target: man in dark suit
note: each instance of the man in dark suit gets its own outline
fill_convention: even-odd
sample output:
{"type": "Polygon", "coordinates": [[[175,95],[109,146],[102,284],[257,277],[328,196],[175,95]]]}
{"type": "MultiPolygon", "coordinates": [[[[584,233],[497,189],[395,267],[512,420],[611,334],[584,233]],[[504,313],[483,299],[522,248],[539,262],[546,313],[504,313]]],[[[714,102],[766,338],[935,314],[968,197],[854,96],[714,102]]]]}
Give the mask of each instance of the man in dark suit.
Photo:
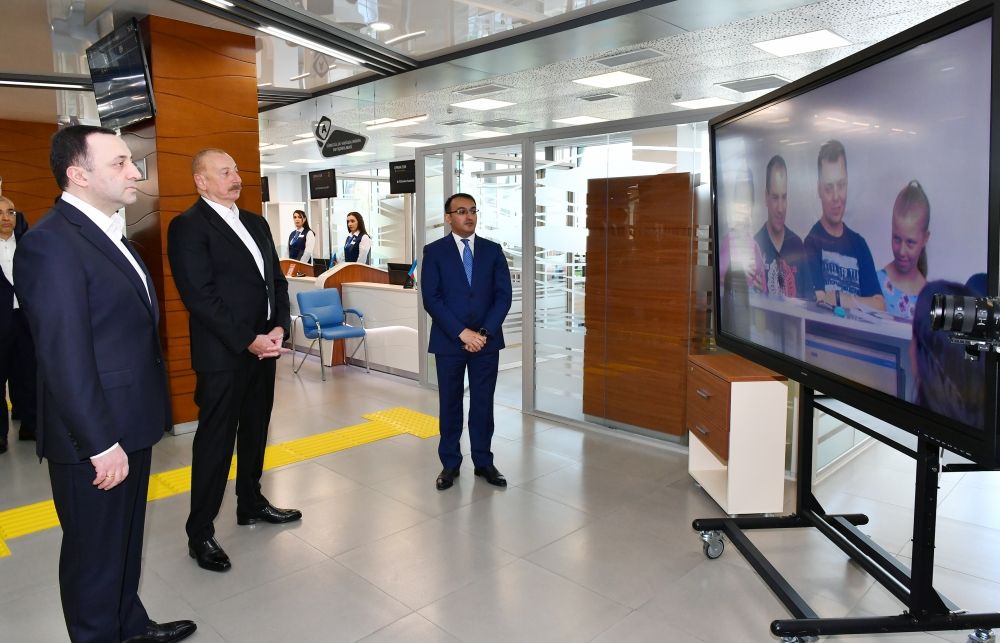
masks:
{"type": "MultiPolygon", "coordinates": [[[[28,227],[22,215],[16,211],[14,203],[8,198],[0,196],[0,391],[7,385],[10,390],[10,399],[20,415],[19,440],[35,440],[36,412],[36,378],[34,347],[28,325],[15,294],[13,283],[13,258],[17,243],[28,227]]],[[[9,421],[5,408],[0,415],[0,454],[8,450],[9,421]]]]}
{"type": "Polygon", "coordinates": [[[475,475],[496,486],[506,487],[507,481],[494,465],[491,444],[494,427],[493,403],[499,363],[499,352],[504,346],[502,324],[511,306],[512,292],[509,267],[500,245],[475,234],[478,213],[475,200],[468,194],[458,193],[446,200],[444,217],[451,229],[450,234],[425,246],[421,282],[423,306],[432,319],[428,351],[435,355],[439,394],[439,456],[444,467],[435,482],[438,490],[450,488],[459,474],[462,457],[460,447],[464,410],[464,375],[468,371],[470,404],[468,424],[475,475]]]}
{"type": "Polygon", "coordinates": [[[136,201],[139,173],[124,142],[111,130],[89,126],[70,126],[53,135],[50,157],[52,171],[63,193],[48,214],[19,240],[15,261],[15,289],[37,345],[39,415],[36,452],[48,460],[54,502],[64,534],[60,555],[59,574],[63,611],[72,642],[147,641],[180,641],[197,629],[191,621],[157,624],[151,621],[138,595],[145,510],[152,447],[171,424],[169,393],[158,333],[159,308],[151,277],[141,259],[124,237],[124,218],[116,211],[136,201]]]}
{"type": "Polygon", "coordinates": [[[290,325],[288,286],[282,272],[268,225],[261,216],[235,206],[243,185],[234,159],[222,149],[206,149],[195,155],[191,166],[200,199],[170,223],[168,231],[168,255],[175,283],[190,316],[191,360],[197,377],[195,400],[199,408],[198,427],[193,446],[191,510],[186,526],[190,554],[202,568],[219,572],[229,570],[232,562],[214,537],[214,522],[223,501],[234,445],[237,452],[237,523],[244,526],[260,521],[278,524],[301,519],[299,510],[274,508],[262,494],[260,485],[274,390],[275,366],[290,325]]]}

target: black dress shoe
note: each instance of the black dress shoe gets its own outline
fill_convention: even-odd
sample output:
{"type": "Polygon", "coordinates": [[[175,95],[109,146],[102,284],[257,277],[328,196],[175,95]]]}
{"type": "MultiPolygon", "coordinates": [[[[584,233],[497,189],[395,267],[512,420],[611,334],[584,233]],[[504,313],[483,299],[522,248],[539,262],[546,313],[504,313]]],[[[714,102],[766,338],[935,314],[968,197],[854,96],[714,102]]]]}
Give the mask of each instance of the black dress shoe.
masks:
{"type": "Polygon", "coordinates": [[[504,476],[492,465],[484,467],[476,467],[474,471],[475,475],[482,477],[490,484],[500,487],[507,487],[507,482],[504,476]]]}
{"type": "Polygon", "coordinates": [[[246,513],[237,511],[237,521],[238,525],[252,525],[259,521],[275,524],[281,524],[296,521],[301,519],[302,515],[300,511],[295,509],[283,509],[267,504],[261,509],[251,512],[246,513]]]}
{"type": "Polygon", "coordinates": [[[189,555],[196,560],[199,567],[207,570],[219,572],[225,572],[231,568],[231,563],[229,558],[214,537],[198,542],[189,541],[189,555]]]}
{"type": "Polygon", "coordinates": [[[444,490],[453,487],[454,479],[460,476],[460,470],[457,468],[444,468],[438,476],[436,480],[436,490],[444,490]]]}
{"type": "Polygon", "coordinates": [[[196,624],[192,621],[188,620],[177,621],[159,624],[151,621],[145,633],[126,639],[123,643],[169,643],[182,640],[194,633],[197,628],[196,624]]]}

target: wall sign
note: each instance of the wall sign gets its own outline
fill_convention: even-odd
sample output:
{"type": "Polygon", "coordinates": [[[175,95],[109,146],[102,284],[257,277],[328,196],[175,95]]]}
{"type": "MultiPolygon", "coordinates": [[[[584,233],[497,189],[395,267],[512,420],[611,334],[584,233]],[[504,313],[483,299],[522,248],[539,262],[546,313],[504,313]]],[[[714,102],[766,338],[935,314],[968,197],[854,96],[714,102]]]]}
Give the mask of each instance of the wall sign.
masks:
{"type": "Polygon", "coordinates": [[[390,162],[389,167],[389,172],[390,194],[396,194],[415,193],[415,160],[406,160],[408,161],[390,162]]]}
{"type": "Polygon", "coordinates": [[[316,126],[315,131],[316,141],[323,157],[329,158],[363,150],[368,138],[356,133],[334,128],[331,120],[327,117],[322,117],[316,126]]]}

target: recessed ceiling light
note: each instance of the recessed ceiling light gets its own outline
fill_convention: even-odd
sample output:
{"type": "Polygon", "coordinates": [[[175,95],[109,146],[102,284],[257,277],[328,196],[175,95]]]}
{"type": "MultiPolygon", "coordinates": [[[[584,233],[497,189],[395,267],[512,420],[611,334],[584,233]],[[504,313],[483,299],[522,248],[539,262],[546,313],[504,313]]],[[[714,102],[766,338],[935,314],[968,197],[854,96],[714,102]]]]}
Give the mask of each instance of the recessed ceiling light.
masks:
{"type": "Polygon", "coordinates": [[[396,119],[389,118],[377,119],[378,122],[369,125],[366,129],[370,131],[379,129],[403,127],[419,123],[427,120],[428,116],[427,114],[413,116],[396,119]]]}
{"type": "Polygon", "coordinates": [[[290,162],[295,163],[300,163],[304,164],[317,163],[325,162],[325,159],[307,159],[301,158],[303,159],[295,159],[290,162]]]}
{"type": "Polygon", "coordinates": [[[352,152],[345,155],[346,156],[368,156],[375,155],[375,152],[357,151],[356,152],[352,152]]]}
{"type": "Polygon", "coordinates": [[[581,115],[582,116],[577,116],[558,119],[553,119],[553,122],[574,125],[580,125],[607,121],[607,119],[596,117],[581,115]]]}
{"type": "Polygon", "coordinates": [[[291,144],[305,144],[312,143],[314,139],[310,138],[300,138],[291,142],[293,143],[291,144]]]}
{"type": "Polygon", "coordinates": [[[381,32],[390,30],[394,27],[391,24],[383,22],[374,22],[369,25],[370,29],[376,32],[381,32]]]}
{"type": "Polygon", "coordinates": [[[280,38],[333,57],[341,61],[357,65],[361,65],[364,61],[358,58],[349,55],[343,52],[321,44],[295,34],[269,26],[259,26],[258,30],[273,36],[280,38]]]}
{"type": "Polygon", "coordinates": [[[415,148],[432,145],[435,143],[431,143],[422,141],[405,141],[407,142],[394,143],[395,146],[415,148]]]}
{"type": "Polygon", "coordinates": [[[650,78],[624,72],[618,71],[575,80],[573,82],[594,87],[603,88],[609,88],[650,81],[650,78]]]}
{"type": "Polygon", "coordinates": [[[451,106],[483,111],[502,108],[515,105],[515,103],[484,98],[475,99],[451,104],[451,106]]]}
{"type": "Polygon", "coordinates": [[[261,164],[259,167],[263,170],[272,170],[283,169],[284,166],[280,165],[261,164]]]}
{"type": "Polygon", "coordinates": [[[492,138],[496,137],[507,136],[507,133],[490,130],[479,130],[477,131],[465,133],[465,136],[471,138],[492,138]]]}
{"type": "Polygon", "coordinates": [[[426,30],[421,30],[413,32],[394,37],[385,41],[384,44],[389,45],[395,44],[422,36],[426,34],[426,30]]]}
{"type": "Polygon", "coordinates": [[[681,101],[671,103],[672,105],[686,109],[699,109],[712,107],[716,107],[735,104],[735,102],[730,100],[713,97],[706,98],[696,99],[691,100],[681,101]]]}
{"type": "Polygon", "coordinates": [[[752,44],[756,47],[775,56],[782,57],[839,47],[851,44],[850,42],[838,35],[826,29],[760,42],[752,44]]]}

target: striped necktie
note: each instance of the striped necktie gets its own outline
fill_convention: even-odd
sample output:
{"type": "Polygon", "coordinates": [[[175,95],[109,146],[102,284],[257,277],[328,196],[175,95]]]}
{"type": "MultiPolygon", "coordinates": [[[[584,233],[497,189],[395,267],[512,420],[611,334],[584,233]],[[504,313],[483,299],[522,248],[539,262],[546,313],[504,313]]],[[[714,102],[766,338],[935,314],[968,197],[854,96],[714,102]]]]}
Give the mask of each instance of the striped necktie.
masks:
{"type": "Polygon", "coordinates": [[[464,246],[462,257],[467,280],[470,286],[472,285],[473,259],[473,254],[470,247],[468,239],[461,239],[464,246]]]}

